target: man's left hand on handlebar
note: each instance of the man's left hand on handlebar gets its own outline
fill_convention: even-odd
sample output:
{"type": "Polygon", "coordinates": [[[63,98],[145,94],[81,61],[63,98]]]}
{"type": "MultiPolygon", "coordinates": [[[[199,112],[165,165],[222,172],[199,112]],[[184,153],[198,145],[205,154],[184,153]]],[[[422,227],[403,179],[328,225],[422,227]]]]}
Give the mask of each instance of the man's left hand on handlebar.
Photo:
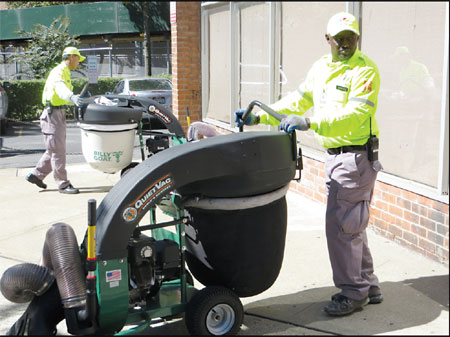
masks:
{"type": "Polygon", "coordinates": [[[283,130],[288,133],[292,133],[295,129],[299,130],[304,131],[308,130],[310,128],[310,124],[308,119],[304,117],[293,114],[292,114],[282,119],[282,120],[280,124],[280,129],[283,130]]]}

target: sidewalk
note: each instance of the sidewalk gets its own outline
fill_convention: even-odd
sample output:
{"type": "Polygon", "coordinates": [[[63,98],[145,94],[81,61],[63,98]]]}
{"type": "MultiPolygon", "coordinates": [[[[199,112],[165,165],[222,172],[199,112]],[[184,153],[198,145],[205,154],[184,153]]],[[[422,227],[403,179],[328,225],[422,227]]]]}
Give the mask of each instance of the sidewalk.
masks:
{"type": "MultiPolygon", "coordinates": [[[[289,219],[284,261],[279,277],[271,288],[259,295],[241,299],[245,309],[244,323],[239,334],[246,335],[449,335],[449,271],[447,267],[400,246],[368,230],[369,243],[374,259],[376,273],[380,280],[385,300],[382,304],[365,306],[364,310],[345,317],[335,318],[327,316],[322,309],[337,290],[333,285],[324,229],[324,217],[325,207],[294,193],[288,192],[289,219]]],[[[67,167],[70,182],[82,192],[77,195],[64,195],[59,193],[51,175],[46,180],[49,189],[43,191],[26,181],[25,177],[32,169],[0,169],[0,207],[2,216],[0,238],[0,276],[8,267],[25,262],[38,263],[47,230],[55,222],[65,222],[73,227],[80,243],[87,226],[87,201],[92,198],[97,200],[97,206],[120,177],[119,173],[112,175],[102,173],[91,168],[86,164],[72,164],[67,167]]],[[[11,325],[23,312],[28,304],[14,304],[0,296],[0,335],[5,334],[11,325]]],[[[187,335],[183,320],[174,320],[150,329],[145,334],[187,335]]],[[[58,327],[58,334],[67,334],[64,321],[58,327]]],[[[202,288],[197,281],[194,286],[202,288]]]]}

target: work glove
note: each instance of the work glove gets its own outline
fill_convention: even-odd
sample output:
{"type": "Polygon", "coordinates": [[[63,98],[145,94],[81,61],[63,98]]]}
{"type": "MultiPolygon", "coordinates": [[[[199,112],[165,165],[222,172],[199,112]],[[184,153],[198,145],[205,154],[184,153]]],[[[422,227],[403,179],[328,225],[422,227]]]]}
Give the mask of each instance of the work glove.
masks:
{"type": "MultiPolygon", "coordinates": [[[[235,112],[235,123],[236,127],[239,127],[243,125],[242,117],[244,114],[246,110],[247,109],[240,109],[235,112]]],[[[250,113],[246,120],[245,125],[246,125],[250,126],[259,124],[259,117],[254,115],[251,113],[250,113]]]]}
{"type": "Polygon", "coordinates": [[[85,105],[85,103],[84,99],[79,96],[81,95],[72,95],[70,98],[73,103],[78,107],[80,107],[84,105],[85,105]]]}
{"type": "Polygon", "coordinates": [[[283,130],[288,133],[291,133],[296,129],[303,131],[305,131],[309,129],[309,124],[306,119],[304,117],[293,114],[292,114],[282,119],[282,120],[280,124],[280,129],[283,130]]]}

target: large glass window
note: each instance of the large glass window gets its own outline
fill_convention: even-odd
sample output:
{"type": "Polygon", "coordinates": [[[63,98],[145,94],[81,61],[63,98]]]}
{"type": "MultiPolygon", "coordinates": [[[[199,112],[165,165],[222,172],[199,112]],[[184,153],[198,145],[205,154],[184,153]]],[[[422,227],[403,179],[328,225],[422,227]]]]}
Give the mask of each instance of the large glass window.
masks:
{"type": "MultiPolygon", "coordinates": [[[[322,56],[330,52],[330,48],[325,38],[327,24],[330,17],[335,14],[341,11],[345,11],[345,3],[341,2],[282,2],[281,11],[281,50],[280,61],[281,65],[280,69],[281,73],[280,98],[297,89],[300,83],[305,80],[307,74],[313,63],[322,56]]],[[[315,149],[323,151],[323,148],[319,145],[315,139],[313,130],[305,132],[297,132],[297,138],[303,146],[308,146],[315,149]]],[[[313,108],[304,115],[309,117],[313,112],[313,108]]]]}
{"type": "MultiPolygon", "coordinates": [[[[269,104],[297,89],[306,76],[313,63],[322,56],[330,52],[330,47],[325,39],[326,28],[329,18],[335,13],[348,10],[360,20],[360,49],[377,64],[380,72],[381,86],[376,117],[380,128],[380,149],[379,156],[384,168],[380,179],[420,193],[448,192],[448,123],[448,40],[448,3],[441,2],[225,2],[212,2],[203,4],[203,94],[204,106],[203,117],[223,127],[234,129],[233,114],[236,108],[244,108],[254,99],[269,104]],[[447,90],[442,89],[444,82],[447,90]]],[[[302,149],[316,158],[322,158],[324,151],[315,139],[313,131],[297,132],[302,149]]],[[[313,108],[305,114],[313,115],[313,108]]],[[[259,125],[256,129],[268,127],[259,125]]]]}
{"type": "Polygon", "coordinates": [[[208,108],[206,114],[207,118],[212,118],[222,122],[229,123],[230,119],[230,29],[230,14],[227,5],[218,9],[212,10],[209,16],[208,27],[209,25],[208,43],[209,47],[208,51],[209,55],[209,75],[208,88],[209,92],[208,99],[208,108]]]}
{"type": "Polygon", "coordinates": [[[269,5],[266,3],[255,5],[245,5],[240,8],[240,35],[239,42],[240,46],[239,67],[239,91],[238,100],[240,108],[246,108],[251,101],[255,99],[268,104],[269,81],[269,5]]]}
{"type": "Polygon", "coordinates": [[[380,131],[380,159],[386,172],[435,187],[437,187],[439,170],[440,128],[442,96],[443,66],[446,4],[442,2],[364,2],[362,9],[362,30],[361,49],[378,64],[380,72],[381,86],[377,114],[380,131]]]}

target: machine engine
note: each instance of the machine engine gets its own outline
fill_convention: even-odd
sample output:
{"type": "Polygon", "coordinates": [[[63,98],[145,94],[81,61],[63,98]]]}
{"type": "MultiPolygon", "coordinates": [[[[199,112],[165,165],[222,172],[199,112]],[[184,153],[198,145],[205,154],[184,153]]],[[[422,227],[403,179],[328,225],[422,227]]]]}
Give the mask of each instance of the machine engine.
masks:
{"type": "Polygon", "coordinates": [[[146,139],[146,146],[149,153],[149,156],[153,155],[161,151],[170,147],[170,144],[169,139],[167,135],[153,135],[146,139]]]}
{"type": "Polygon", "coordinates": [[[174,241],[168,239],[158,240],[139,233],[139,235],[133,236],[130,240],[128,247],[128,262],[130,283],[129,284],[129,300],[131,305],[146,301],[157,294],[163,281],[168,281],[180,278],[181,262],[178,244],[174,241]]]}

